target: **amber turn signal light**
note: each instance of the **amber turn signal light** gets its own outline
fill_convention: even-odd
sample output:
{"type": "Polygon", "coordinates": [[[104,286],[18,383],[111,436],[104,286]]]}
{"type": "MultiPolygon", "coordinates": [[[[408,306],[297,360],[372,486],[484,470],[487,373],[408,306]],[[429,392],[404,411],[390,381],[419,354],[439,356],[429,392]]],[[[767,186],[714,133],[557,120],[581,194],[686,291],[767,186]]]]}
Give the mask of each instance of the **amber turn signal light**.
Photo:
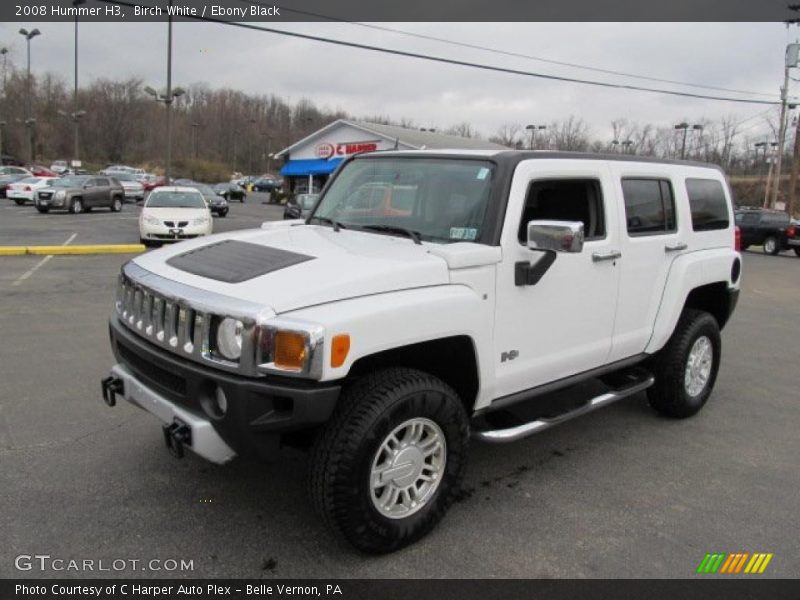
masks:
{"type": "Polygon", "coordinates": [[[349,352],[350,346],[350,336],[347,334],[338,334],[332,338],[331,363],[331,368],[336,368],[343,365],[349,352]]]}
{"type": "Polygon", "coordinates": [[[306,358],[306,349],[305,338],[303,334],[294,332],[279,331],[275,334],[274,341],[274,363],[276,367],[287,369],[302,370],[305,364],[306,358]]]}

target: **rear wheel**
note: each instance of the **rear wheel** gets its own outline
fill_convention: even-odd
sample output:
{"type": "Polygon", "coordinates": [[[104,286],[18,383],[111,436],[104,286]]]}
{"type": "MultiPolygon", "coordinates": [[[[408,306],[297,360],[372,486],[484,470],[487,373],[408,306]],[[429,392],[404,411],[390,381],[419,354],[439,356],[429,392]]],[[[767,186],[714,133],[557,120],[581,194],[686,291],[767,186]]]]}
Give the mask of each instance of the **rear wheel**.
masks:
{"type": "Polygon", "coordinates": [[[310,491],[316,508],[330,527],[361,551],[377,554],[394,551],[419,539],[434,528],[456,496],[464,471],[469,433],[466,411],[456,393],[441,380],[417,370],[392,368],[370,374],[358,380],[344,391],[336,411],[314,444],[310,462],[310,491]]]}
{"type": "Polygon", "coordinates": [[[655,383],[647,392],[650,404],[663,415],[675,418],[684,418],[696,414],[705,404],[712,391],[719,367],[721,354],[721,342],[718,324],[715,318],[707,312],[691,309],[685,309],[668,343],[655,357],[654,366],[655,383]]]}
{"type": "Polygon", "coordinates": [[[114,197],[111,204],[110,209],[113,212],[120,212],[122,208],[122,202],[120,198],[118,197],[114,197]]]}
{"type": "Polygon", "coordinates": [[[72,201],[70,208],[70,212],[74,214],[78,214],[83,212],[83,207],[82,202],[80,198],[77,198],[72,201]]]}
{"type": "Polygon", "coordinates": [[[800,256],[800,247],[796,247],[793,249],[795,253],[799,258],[800,256]]]}
{"type": "Polygon", "coordinates": [[[770,236],[765,239],[763,243],[763,253],[773,256],[779,254],[779,244],[777,238],[773,236],[770,236]]]}
{"type": "Polygon", "coordinates": [[[21,206],[26,202],[22,199],[15,199],[15,203],[19,206],[21,206]]]}

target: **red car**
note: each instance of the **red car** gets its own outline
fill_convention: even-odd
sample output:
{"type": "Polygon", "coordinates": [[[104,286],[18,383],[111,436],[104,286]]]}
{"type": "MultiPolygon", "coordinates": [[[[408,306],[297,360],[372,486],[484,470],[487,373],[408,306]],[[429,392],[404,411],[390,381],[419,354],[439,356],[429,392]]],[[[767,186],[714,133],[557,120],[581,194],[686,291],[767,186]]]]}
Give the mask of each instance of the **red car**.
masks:
{"type": "Polygon", "coordinates": [[[157,187],[163,186],[167,183],[165,177],[158,177],[153,179],[149,179],[141,181],[145,192],[151,191],[157,187]]]}
{"type": "Polygon", "coordinates": [[[33,176],[40,177],[59,177],[59,175],[53,171],[43,166],[39,165],[26,165],[25,168],[29,170],[33,176]]]}

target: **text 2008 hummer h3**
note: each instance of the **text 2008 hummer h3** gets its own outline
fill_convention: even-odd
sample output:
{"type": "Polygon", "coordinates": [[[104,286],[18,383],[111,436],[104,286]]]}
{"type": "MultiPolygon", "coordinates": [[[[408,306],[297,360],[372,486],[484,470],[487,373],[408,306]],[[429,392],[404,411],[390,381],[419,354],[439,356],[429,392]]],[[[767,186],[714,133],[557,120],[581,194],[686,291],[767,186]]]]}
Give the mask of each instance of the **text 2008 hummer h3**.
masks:
{"type": "Polygon", "coordinates": [[[266,223],[259,229],[222,234],[142,255],[123,266],[109,332],[117,363],[103,383],[104,400],[113,406],[118,395],[161,419],[168,448],[181,456],[185,447],[217,464],[241,455],[268,458],[283,445],[310,447],[310,494],[324,521],[358,548],[368,552],[387,552],[417,540],[436,525],[459,490],[470,437],[489,442],[510,442],[643,390],[658,413],[679,418],[693,415],[706,403],[714,385],[721,357],[720,333],[736,304],[741,270],[729,190],[723,173],[713,166],[625,157],[543,152],[374,152],[353,157],[339,167],[307,220],[266,223]],[[577,401],[562,390],[578,385],[596,390],[577,401]]]}

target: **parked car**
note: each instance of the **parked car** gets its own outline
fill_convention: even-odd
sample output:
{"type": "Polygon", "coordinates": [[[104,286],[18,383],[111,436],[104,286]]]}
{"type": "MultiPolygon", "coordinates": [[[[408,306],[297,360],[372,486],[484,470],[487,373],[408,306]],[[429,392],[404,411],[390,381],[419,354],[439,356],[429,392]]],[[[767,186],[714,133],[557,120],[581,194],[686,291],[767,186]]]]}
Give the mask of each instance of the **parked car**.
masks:
{"type": "Polygon", "coordinates": [[[69,169],[69,164],[64,160],[56,160],[50,165],[50,170],[59,175],[63,175],[67,173],[69,169]]]}
{"type": "Polygon", "coordinates": [[[119,212],[122,208],[125,192],[121,185],[109,177],[81,175],[71,175],[53,181],[52,185],[41,189],[35,194],[35,203],[37,210],[41,213],[46,213],[53,209],[66,210],[75,214],[89,212],[95,208],[108,208],[113,212],[119,212]]]}
{"type": "Polygon", "coordinates": [[[289,200],[285,206],[283,219],[290,219],[307,218],[319,198],[319,194],[297,194],[294,198],[289,200]]]}
{"type": "Polygon", "coordinates": [[[0,175],[16,175],[33,176],[34,174],[28,168],[21,166],[4,166],[0,168],[0,175]]]}
{"type": "Polygon", "coordinates": [[[260,192],[270,192],[281,188],[281,183],[279,180],[272,178],[260,178],[253,183],[253,190],[260,192]]]}
{"type": "Polygon", "coordinates": [[[195,238],[211,234],[213,229],[211,213],[202,194],[192,187],[172,186],[165,186],[153,190],[148,196],[142,209],[139,220],[140,241],[146,246],[195,238]]]}
{"type": "Polygon", "coordinates": [[[740,230],[742,250],[744,250],[751,246],[762,246],[764,254],[776,255],[782,251],[794,249],[795,253],[800,257],[800,228],[794,226],[787,212],[761,208],[739,208],[735,214],[735,221],[740,230]]]}
{"type": "Polygon", "coordinates": [[[216,214],[221,217],[225,217],[229,213],[229,208],[227,200],[214,192],[214,191],[209,185],[198,183],[193,183],[187,187],[192,187],[202,194],[212,214],[216,214]]]}
{"type": "Polygon", "coordinates": [[[149,192],[158,187],[166,185],[166,178],[162,176],[152,175],[142,182],[143,187],[145,192],[149,192]]]}
{"type": "Polygon", "coordinates": [[[4,198],[7,197],[7,187],[13,183],[32,176],[28,173],[12,173],[10,174],[0,174],[0,198],[4,198]]]}
{"type": "Polygon", "coordinates": [[[46,187],[53,185],[58,178],[46,177],[27,177],[8,185],[6,189],[6,196],[15,201],[17,205],[22,205],[28,202],[34,202],[36,192],[46,187]]]}
{"type": "Polygon", "coordinates": [[[58,177],[59,174],[48,168],[41,165],[26,165],[26,168],[30,171],[32,175],[42,177],[58,177]]]}
{"type": "Polygon", "coordinates": [[[230,202],[234,200],[237,200],[242,203],[246,201],[247,194],[246,190],[240,185],[233,183],[219,183],[214,186],[214,191],[220,196],[221,196],[230,202]]]}
{"type": "Polygon", "coordinates": [[[125,192],[125,200],[131,202],[137,202],[143,200],[145,192],[143,184],[132,174],[122,173],[118,173],[110,176],[121,185],[125,192]]]}
{"type": "MultiPolygon", "coordinates": [[[[736,308],[743,264],[737,249],[731,195],[724,173],[715,167],[626,156],[567,153],[422,151],[362,153],[343,163],[305,223],[277,222],[132,259],[123,266],[108,331],[116,362],[101,386],[109,407],[123,399],[148,412],[163,430],[166,448],[179,457],[189,450],[219,465],[241,456],[279,459],[282,445],[309,449],[309,499],[333,531],[363,552],[381,554],[399,550],[430,532],[460,495],[471,440],[497,444],[513,442],[644,391],[654,411],[672,419],[690,418],[711,401],[717,375],[732,376],[732,368],[721,370],[722,330],[736,308]],[[384,214],[351,205],[363,186],[387,185],[392,213],[384,214]],[[394,187],[400,192],[399,205],[393,205],[394,187]]],[[[657,435],[674,435],[674,444],[702,444],[695,427],[671,426],[657,435]]],[[[650,429],[627,430],[625,446],[632,452],[646,451],[650,429]]],[[[119,439],[120,445],[150,444],[155,435],[119,439]]],[[[541,521],[558,517],[544,502],[534,508],[541,521]]],[[[529,510],[532,504],[518,494],[503,500],[529,510]]],[[[606,415],[600,435],[613,438],[612,415],[606,415]]],[[[724,415],[724,397],[703,423],[724,415]]],[[[386,194],[374,198],[376,209],[385,206],[386,194]]],[[[612,459],[590,456],[594,463],[608,465],[612,459]]]]}

